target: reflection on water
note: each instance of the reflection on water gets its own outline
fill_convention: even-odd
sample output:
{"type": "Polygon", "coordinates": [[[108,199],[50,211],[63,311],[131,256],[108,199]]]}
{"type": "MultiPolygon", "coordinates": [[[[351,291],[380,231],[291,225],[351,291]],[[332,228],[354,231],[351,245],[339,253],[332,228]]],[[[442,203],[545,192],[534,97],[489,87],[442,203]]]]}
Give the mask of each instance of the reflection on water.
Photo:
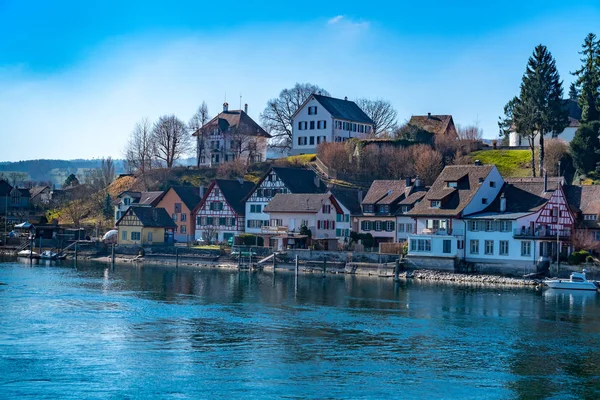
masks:
{"type": "Polygon", "coordinates": [[[0,301],[0,397],[19,398],[24,396],[124,398],[128,397],[249,398],[281,397],[450,398],[538,398],[551,397],[596,398],[600,392],[600,303],[596,294],[493,288],[466,288],[457,286],[411,282],[395,284],[389,279],[349,276],[296,276],[286,272],[268,273],[124,266],[114,268],[93,264],[73,266],[68,263],[64,267],[20,264],[0,264],[0,301]]]}

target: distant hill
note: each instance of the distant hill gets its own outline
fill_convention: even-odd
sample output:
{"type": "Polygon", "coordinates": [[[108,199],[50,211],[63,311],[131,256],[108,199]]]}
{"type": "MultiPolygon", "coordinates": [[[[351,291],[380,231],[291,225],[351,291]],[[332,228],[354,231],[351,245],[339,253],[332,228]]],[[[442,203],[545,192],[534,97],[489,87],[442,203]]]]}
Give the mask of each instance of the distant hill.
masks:
{"type": "MultiPolygon", "coordinates": [[[[79,177],[81,177],[86,169],[99,168],[101,163],[100,159],[88,160],[81,159],[71,160],[59,160],[42,159],[38,160],[29,160],[14,162],[0,162],[0,173],[6,177],[13,172],[25,173],[27,176],[26,180],[37,181],[49,181],[58,186],[62,185],[67,176],[72,173],[79,177]]],[[[125,172],[124,165],[124,160],[114,160],[115,166],[115,172],[118,174],[125,172]]]]}

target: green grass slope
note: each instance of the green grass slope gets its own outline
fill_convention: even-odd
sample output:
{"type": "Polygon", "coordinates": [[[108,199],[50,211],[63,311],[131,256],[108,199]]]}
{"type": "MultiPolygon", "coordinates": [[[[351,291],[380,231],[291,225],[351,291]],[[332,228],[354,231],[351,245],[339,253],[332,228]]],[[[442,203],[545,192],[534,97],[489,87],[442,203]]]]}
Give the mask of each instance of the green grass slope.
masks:
{"type": "Polygon", "coordinates": [[[474,152],[469,155],[472,161],[479,160],[484,164],[495,164],[502,176],[507,177],[531,177],[531,152],[528,150],[516,150],[483,150],[474,152]]]}

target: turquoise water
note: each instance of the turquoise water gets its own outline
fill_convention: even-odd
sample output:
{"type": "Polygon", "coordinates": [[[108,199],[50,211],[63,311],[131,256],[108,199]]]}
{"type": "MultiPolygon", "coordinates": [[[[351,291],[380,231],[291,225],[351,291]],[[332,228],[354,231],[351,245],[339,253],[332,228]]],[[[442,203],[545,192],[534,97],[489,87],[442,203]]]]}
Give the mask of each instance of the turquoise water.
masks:
{"type": "Polygon", "coordinates": [[[247,272],[123,266],[112,269],[100,264],[49,266],[1,263],[0,272],[0,316],[0,398],[168,398],[528,398],[600,398],[600,296],[594,293],[538,292],[530,289],[470,288],[441,284],[395,283],[388,279],[335,275],[325,278],[302,275],[296,280],[292,273],[247,272]]]}

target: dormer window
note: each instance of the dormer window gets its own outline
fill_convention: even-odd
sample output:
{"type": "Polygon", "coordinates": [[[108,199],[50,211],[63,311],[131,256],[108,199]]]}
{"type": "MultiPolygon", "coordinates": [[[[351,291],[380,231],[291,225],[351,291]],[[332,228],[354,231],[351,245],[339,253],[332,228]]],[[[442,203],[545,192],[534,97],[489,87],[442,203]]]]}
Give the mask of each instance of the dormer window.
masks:
{"type": "Polygon", "coordinates": [[[401,208],[401,212],[404,213],[408,212],[410,210],[410,206],[404,205],[406,206],[402,206],[401,208]]]}
{"type": "Polygon", "coordinates": [[[597,220],[597,214],[584,214],[584,220],[589,221],[593,221],[597,220]]]}
{"type": "Polygon", "coordinates": [[[440,208],[441,205],[441,201],[437,200],[432,200],[430,204],[431,204],[431,208],[440,208]]]}
{"type": "Polygon", "coordinates": [[[490,181],[489,184],[491,188],[495,188],[496,186],[496,182],[494,181],[490,181]]]}
{"type": "Polygon", "coordinates": [[[457,182],[453,181],[449,181],[448,183],[447,181],[447,187],[450,188],[456,188],[457,186],[457,182]]]}
{"type": "Polygon", "coordinates": [[[363,205],[363,212],[366,213],[373,213],[374,211],[374,206],[373,204],[369,204],[367,205],[363,205]]]}
{"type": "Polygon", "coordinates": [[[483,205],[487,204],[487,198],[482,198],[482,204],[485,204],[483,205]]]}

